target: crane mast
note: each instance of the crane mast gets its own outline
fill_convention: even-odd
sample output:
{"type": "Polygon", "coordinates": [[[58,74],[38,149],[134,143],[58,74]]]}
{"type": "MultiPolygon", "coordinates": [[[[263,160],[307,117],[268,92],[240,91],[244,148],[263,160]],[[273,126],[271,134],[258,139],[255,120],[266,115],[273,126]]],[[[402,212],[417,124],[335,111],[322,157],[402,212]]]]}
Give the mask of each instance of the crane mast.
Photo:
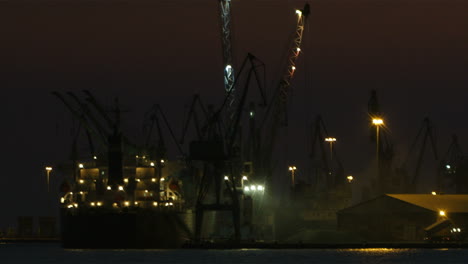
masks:
{"type": "Polygon", "coordinates": [[[219,0],[220,15],[221,23],[222,49],[223,50],[224,84],[225,91],[228,97],[227,108],[228,116],[230,120],[233,115],[233,107],[235,100],[234,92],[235,74],[234,69],[232,63],[232,56],[231,33],[231,0],[219,0]]]}

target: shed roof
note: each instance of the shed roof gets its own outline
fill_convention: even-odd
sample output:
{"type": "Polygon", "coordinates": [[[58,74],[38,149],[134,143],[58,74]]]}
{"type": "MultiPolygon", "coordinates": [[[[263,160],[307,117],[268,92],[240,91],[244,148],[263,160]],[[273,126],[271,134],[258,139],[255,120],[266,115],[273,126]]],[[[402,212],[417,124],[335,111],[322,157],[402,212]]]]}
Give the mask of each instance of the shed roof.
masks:
{"type": "Polygon", "coordinates": [[[442,195],[422,194],[386,194],[387,196],[421,207],[437,212],[442,210],[442,211],[458,213],[468,213],[468,195],[456,194],[458,195],[446,194],[442,195]]]}

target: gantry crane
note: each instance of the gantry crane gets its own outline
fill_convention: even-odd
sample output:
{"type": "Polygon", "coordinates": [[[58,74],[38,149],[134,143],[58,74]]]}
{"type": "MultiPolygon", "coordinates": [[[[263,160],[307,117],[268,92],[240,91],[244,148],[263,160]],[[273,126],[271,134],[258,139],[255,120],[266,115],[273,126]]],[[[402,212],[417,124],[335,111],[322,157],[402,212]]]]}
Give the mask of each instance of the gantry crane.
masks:
{"type": "MultiPolygon", "coordinates": [[[[201,163],[201,171],[197,187],[196,215],[195,228],[195,239],[200,242],[204,213],[207,211],[230,211],[232,215],[234,230],[234,242],[240,241],[240,209],[237,185],[241,178],[239,166],[237,166],[240,154],[237,148],[237,144],[240,133],[239,127],[241,122],[244,107],[247,97],[252,75],[256,78],[258,86],[262,91],[257,68],[265,65],[252,55],[248,54],[242,65],[238,74],[242,74],[243,70],[249,64],[250,66],[239,101],[233,112],[232,121],[225,128],[222,123],[224,111],[227,111],[227,107],[229,100],[229,94],[227,94],[224,101],[218,109],[211,107],[205,112],[202,106],[202,110],[207,117],[206,123],[201,126],[196,124],[198,136],[198,138],[190,143],[190,159],[192,163],[196,162],[201,163]],[[221,193],[222,185],[225,186],[225,195],[222,197],[221,193]],[[227,198],[228,202],[223,202],[221,198],[227,198]]],[[[189,116],[196,117],[193,107],[191,107],[189,116]]],[[[195,106],[196,102],[201,102],[195,98],[192,106],[195,106]]],[[[187,124],[184,128],[184,135],[187,129],[187,124]]],[[[185,123],[188,124],[190,120],[185,123]]]]}

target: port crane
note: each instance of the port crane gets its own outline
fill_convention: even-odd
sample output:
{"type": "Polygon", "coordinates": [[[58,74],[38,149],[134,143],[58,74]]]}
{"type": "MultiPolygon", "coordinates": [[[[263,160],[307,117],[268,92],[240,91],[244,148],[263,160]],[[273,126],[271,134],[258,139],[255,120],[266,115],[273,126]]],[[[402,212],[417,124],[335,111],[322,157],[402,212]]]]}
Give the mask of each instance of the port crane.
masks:
{"type": "Polygon", "coordinates": [[[403,170],[404,169],[408,168],[408,164],[410,160],[415,160],[415,165],[413,173],[409,175],[408,182],[408,187],[407,191],[413,193],[417,192],[417,187],[420,179],[419,178],[424,155],[426,151],[426,146],[429,139],[430,144],[431,144],[433,156],[435,161],[438,161],[438,154],[436,146],[436,139],[434,133],[434,129],[432,124],[427,116],[423,121],[421,127],[418,132],[413,142],[410,147],[409,152],[402,166],[403,170]],[[414,153],[417,147],[419,147],[419,150],[414,158],[413,152],[414,153]]]}
{"type": "Polygon", "coordinates": [[[296,10],[297,19],[293,38],[288,49],[287,62],[282,74],[281,78],[267,107],[264,118],[261,123],[257,134],[262,136],[257,144],[258,148],[255,151],[256,154],[253,161],[254,173],[258,181],[262,180],[270,184],[272,172],[272,154],[274,150],[278,135],[279,129],[288,125],[287,110],[288,97],[290,94],[292,80],[296,71],[296,62],[301,52],[301,44],[303,39],[303,35],[306,23],[310,10],[309,5],[306,3],[302,10],[296,10]]]}
{"type": "MultiPolygon", "coordinates": [[[[228,93],[220,106],[217,110],[211,105],[206,111],[201,107],[204,115],[206,113],[206,123],[201,125],[196,125],[197,131],[197,139],[191,142],[189,148],[189,158],[191,164],[198,163],[201,168],[199,171],[198,192],[196,201],[195,240],[200,241],[203,219],[204,215],[206,211],[227,211],[232,213],[232,217],[234,229],[234,241],[240,241],[240,209],[238,189],[238,183],[241,177],[239,168],[240,152],[238,148],[239,137],[241,133],[240,126],[247,97],[252,77],[256,79],[258,88],[262,91],[262,84],[259,77],[258,68],[265,65],[252,54],[248,54],[241,66],[238,75],[240,75],[246,72],[246,78],[236,78],[237,80],[242,79],[244,83],[240,98],[234,110],[232,118],[228,125],[223,124],[223,116],[228,107],[230,96],[228,93]],[[225,194],[222,198],[221,191],[224,185],[225,194]],[[228,199],[223,202],[221,198],[228,199]]],[[[195,105],[200,105],[197,97],[194,98],[189,114],[190,117],[196,117],[194,109],[195,105]]],[[[190,120],[186,120],[184,128],[184,135],[190,121],[190,120]]]]}
{"type": "Polygon", "coordinates": [[[456,193],[466,193],[466,187],[464,183],[465,180],[463,176],[464,163],[466,163],[466,159],[460,146],[458,142],[458,138],[456,135],[452,135],[451,142],[445,155],[440,161],[439,170],[437,176],[437,188],[438,192],[447,193],[453,192],[456,193]]]}
{"type": "MultiPolygon", "coordinates": [[[[109,121],[101,124],[95,116],[93,111],[75,95],[70,92],[66,94],[74,100],[77,106],[77,107],[68,102],[63,95],[55,91],[51,93],[61,100],[69,110],[75,118],[77,118],[81,124],[91,136],[89,139],[91,142],[91,138],[97,139],[102,152],[108,154],[102,156],[104,160],[108,162],[109,185],[115,186],[123,183],[122,161],[123,157],[122,149],[125,147],[130,151],[136,151],[136,147],[129,139],[122,135],[120,128],[120,110],[116,99],[115,112],[115,118],[113,120],[105,113],[89,91],[84,91],[88,96],[87,100],[97,109],[101,109],[97,112],[102,116],[100,117],[109,121]]],[[[95,154],[92,158],[96,159],[95,154]]],[[[73,167],[77,167],[75,163],[73,167]]]]}
{"type": "Polygon", "coordinates": [[[227,115],[228,119],[233,119],[233,109],[235,102],[235,73],[233,63],[232,49],[231,34],[231,0],[219,0],[219,10],[221,29],[222,50],[223,58],[223,65],[224,87],[227,97],[227,115]]]}
{"type": "Polygon", "coordinates": [[[316,176],[314,180],[316,184],[317,191],[322,190],[330,190],[335,187],[344,183],[345,183],[344,171],[343,166],[336,152],[336,148],[330,148],[330,156],[327,155],[325,138],[330,138],[324,122],[320,115],[315,118],[312,134],[311,149],[310,156],[315,176],[316,176]]]}

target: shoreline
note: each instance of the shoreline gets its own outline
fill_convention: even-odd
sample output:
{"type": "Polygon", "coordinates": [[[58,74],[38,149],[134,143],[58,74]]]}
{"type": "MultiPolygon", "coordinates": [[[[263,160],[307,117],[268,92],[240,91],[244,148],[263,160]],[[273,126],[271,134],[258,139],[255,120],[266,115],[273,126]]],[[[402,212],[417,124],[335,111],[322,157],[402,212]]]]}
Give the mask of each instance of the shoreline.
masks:
{"type": "MultiPolygon", "coordinates": [[[[242,242],[237,244],[235,243],[222,242],[218,243],[209,242],[203,243],[188,243],[183,245],[179,248],[173,248],[176,249],[227,249],[225,250],[234,249],[363,249],[380,248],[409,249],[430,249],[453,248],[468,248],[468,241],[461,242],[390,242],[384,242],[340,243],[287,243],[265,242],[242,242]]],[[[59,243],[62,241],[58,238],[0,238],[0,243],[24,244],[29,243],[59,243]]],[[[105,247],[95,249],[106,249],[105,247]]]]}

